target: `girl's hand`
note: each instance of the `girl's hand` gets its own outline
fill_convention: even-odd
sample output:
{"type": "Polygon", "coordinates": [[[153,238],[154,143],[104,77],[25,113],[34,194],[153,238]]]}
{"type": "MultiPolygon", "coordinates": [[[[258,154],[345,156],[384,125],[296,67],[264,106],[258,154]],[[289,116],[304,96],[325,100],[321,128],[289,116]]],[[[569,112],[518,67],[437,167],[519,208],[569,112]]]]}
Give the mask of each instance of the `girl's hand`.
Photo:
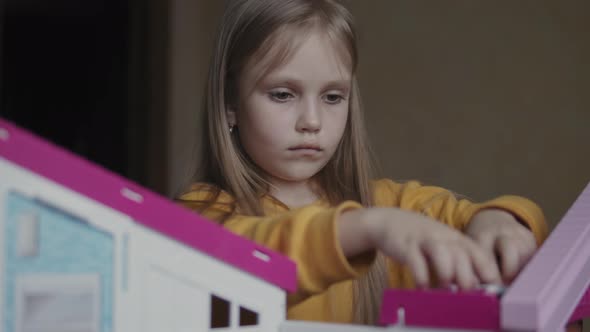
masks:
{"type": "MultiPolygon", "coordinates": [[[[469,289],[480,283],[500,283],[500,275],[494,258],[490,253],[485,251],[472,240],[458,231],[422,215],[415,213],[393,208],[370,208],[345,212],[341,216],[341,229],[346,230],[348,225],[354,223],[364,225],[360,238],[358,233],[356,238],[367,243],[372,248],[376,248],[399,263],[406,264],[412,272],[417,285],[422,288],[430,285],[429,272],[434,272],[441,286],[447,286],[454,283],[463,289],[469,289]]],[[[346,254],[346,248],[351,248],[358,252],[359,246],[346,247],[346,242],[353,243],[353,236],[345,236],[346,232],[340,237],[346,254]]]]}
{"type": "Polygon", "coordinates": [[[532,232],[516,220],[512,214],[498,209],[487,209],[479,212],[472,218],[466,230],[466,234],[472,238],[488,253],[497,257],[498,265],[500,269],[503,281],[509,283],[515,278],[518,273],[531,257],[536,249],[536,242],[532,232]]]}

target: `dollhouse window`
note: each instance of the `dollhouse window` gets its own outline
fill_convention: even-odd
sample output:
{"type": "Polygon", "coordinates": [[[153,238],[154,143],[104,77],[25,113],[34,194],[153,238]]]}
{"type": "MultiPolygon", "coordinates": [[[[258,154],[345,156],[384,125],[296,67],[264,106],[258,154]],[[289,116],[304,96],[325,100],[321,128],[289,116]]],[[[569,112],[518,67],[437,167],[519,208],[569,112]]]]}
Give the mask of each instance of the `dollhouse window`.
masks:
{"type": "Polygon", "coordinates": [[[244,307],[240,306],[240,317],[239,315],[240,326],[254,326],[258,325],[258,313],[244,307]]]}
{"type": "Polygon", "coordinates": [[[29,275],[17,278],[16,293],[16,311],[15,332],[24,332],[63,331],[74,332],[99,332],[100,313],[99,302],[100,294],[99,275],[29,275]]]}
{"type": "Polygon", "coordinates": [[[211,322],[210,326],[213,330],[213,328],[225,328],[230,326],[230,302],[223,298],[215,295],[211,295],[211,322]]]}
{"type": "MultiPolygon", "coordinates": [[[[231,303],[225,299],[215,295],[211,295],[211,329],[231,327],[231,303]]],[[[245,307],[241,306],[239,308],[239,326],[254,326],[258,325],[258,313],[245,307]]],[[[237,322],[233,323],[237,325],[237,322]]]]}
{"type": "Polygon", "coordinates": [[[18,216],[18,220],[17,243],[17,255],[20,257],[30,257],[38,255],[38,243],[39,223],[38,216],[32,212],[28,212],[18,216]]]}

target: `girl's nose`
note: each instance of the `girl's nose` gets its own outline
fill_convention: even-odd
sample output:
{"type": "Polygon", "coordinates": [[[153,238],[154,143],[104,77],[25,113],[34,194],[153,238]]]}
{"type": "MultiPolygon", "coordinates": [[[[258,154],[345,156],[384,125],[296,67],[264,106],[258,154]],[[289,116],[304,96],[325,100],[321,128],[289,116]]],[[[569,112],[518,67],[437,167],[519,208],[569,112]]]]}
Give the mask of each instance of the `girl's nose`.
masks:
{"type": "Polygon", "coordinates": [[[317,132],[321,129],[320,108],[315,101],[311,101],[302,105],[301,112],[297,122],[296,127],[297,131],[302,132],[317,132]]]}

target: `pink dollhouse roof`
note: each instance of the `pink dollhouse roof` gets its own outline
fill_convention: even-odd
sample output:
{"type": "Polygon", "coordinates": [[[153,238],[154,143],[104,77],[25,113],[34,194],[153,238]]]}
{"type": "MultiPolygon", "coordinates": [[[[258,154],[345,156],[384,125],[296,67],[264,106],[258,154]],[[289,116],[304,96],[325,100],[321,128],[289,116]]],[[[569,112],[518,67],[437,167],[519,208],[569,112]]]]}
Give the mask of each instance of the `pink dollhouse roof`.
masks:
{"type": "Polygon", "coordinates": [[[501,311],[502,327],[509,330],[555,331],[563,327],[573,312],[575,317],[588,314],[588,298],[583,296],[585,290],[590,292],[590,221],[590,182],[571,206],[543,244],[522,271],[503,297],[501,311]]]}
{"type": "Polygon", "coordinates": [[[93,164],[37,137],[0,118],[0,156],[16,164],[129,216],[142,225],[242,270],[247,272],[289,291],[296,291],[296,265],[287,258],[249,240],[234,234],[190,211],[134,183],[93,164]]]}

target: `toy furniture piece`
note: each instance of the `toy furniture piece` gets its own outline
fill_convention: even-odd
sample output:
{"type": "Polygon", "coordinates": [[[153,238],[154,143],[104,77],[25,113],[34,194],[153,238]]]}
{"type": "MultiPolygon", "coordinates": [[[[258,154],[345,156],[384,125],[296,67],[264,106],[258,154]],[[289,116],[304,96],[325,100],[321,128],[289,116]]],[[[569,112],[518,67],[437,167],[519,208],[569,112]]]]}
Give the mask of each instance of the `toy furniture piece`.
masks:
{"type": "Polygon", "coordinates": [[[445,328],[492,330],[552,332],[563,330],[567,323],[590,317],[590,221],[590,183],[583,191],[559,223],[510,287],[502,294],[482,290],[458,293],[444,290],[409,291],[405,290],[388,290],[384,297],[381,315],[381,324],[395,324],[399,322],[398,315],[402,312],[405,325],[445,328]]]}
{"type": "Polygon", "coordinates": [[[198,215],[44,141],[0,119],[0,332],[37,332],[60,331],[68,332],[211,331],[276,331],[285,319],[285,290],[293,291],[296,287],[296,273],[294,263],[270,250],[229,232],[198,215]]]}

